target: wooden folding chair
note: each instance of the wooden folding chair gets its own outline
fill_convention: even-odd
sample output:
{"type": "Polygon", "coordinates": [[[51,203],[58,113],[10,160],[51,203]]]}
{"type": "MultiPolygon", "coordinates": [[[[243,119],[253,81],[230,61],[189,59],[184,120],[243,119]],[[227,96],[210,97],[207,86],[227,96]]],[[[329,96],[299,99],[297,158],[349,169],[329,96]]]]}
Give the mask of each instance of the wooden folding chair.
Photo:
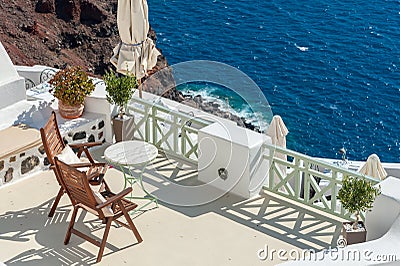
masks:
{"type": "MultiPolygon", "coordinates": [[[[58,181],[61,186],[50,211],[48,215],[50,217],[52,217],[62,196],[65,192],[60,181],[54,165],[54,158],[61,153],[66,146],[63,140],[59,130],[55,112],[53,111],[48,121],[44,127],[40,129],[42,141],[50,166],[53,170],[58,181]]],[[[100,173],[98,178],[96,180],[92,180],[90,184],[97,185],[103,183],[107,186],[105,182],[101,180],[108,168],[108,166],[103,163],[94,165],[95,163],[88,149],[89,148],[95,146],[101,145],[101,142],[93,142],[89,143],[71,144],[69,146],[74,149],[77,149],[77,156],[80,158],[84,151],[90,163],[83,163],[78,166],[84,166],[89,167],[87,174],[96,173],[100,173]]]]}
{"type": "Polygon", "coordinates": [[[139,205],[125,199],[124,197],[133,191],[131,187],[125,189],[117,194],[112,193],[109,189],[106,189],[101,193],[91,189],[88,181],[97,176],[95,173],[90,175],[80,171],[60,161],[55,157],[55,163],[56,169],[59,174],[60,180],[70,198],[74,208],[69,226],[65,237],[64,244],[68,244],[72,233],[86,240],[99,247],[100,247],[96,262],[100,262],[107,240],[108,235],[112,221],[113,221],[131,230],[139,243],[143,241],[138,231],[128,213],[139,205]],[[106,224],[105,231],[101,242],[100,242],[89,236],[82,233],[74,228],[74,225],[77,214],[78,208],[82,208],[94,214],[106,224]],[[117,220],[120,216],[124,216],[128,224],[117,220]]]}

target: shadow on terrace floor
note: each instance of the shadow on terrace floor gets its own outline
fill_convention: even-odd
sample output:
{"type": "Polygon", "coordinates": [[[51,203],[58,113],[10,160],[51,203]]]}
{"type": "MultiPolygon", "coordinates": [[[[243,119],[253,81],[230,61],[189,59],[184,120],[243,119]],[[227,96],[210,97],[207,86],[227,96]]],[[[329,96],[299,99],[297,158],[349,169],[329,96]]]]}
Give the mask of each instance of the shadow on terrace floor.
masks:
{"type": "MultiPolygon", "coordinates": [[[[160,203],[169,208],[191,217],[195,217],[210,212],[216,213],[243,225],[278,239],[302,249],[307,249],[312,248],[318,250],[336,245],[341,229],[341,223],[339,219],[333,219],[321,212],[313,210],[306,206],[291,202],[283,197],[267,192],[262,191],[259,196],[247,200],[236,196],[232,194],[226,194],[218,199],[209,203],[198,206],[191,206],[183,207],[163,202],[163,196],[169,194],[168,186],[172,184],[178,184],[184,186],[195,186],[201,184],[197,179],[197,165],[179,162],[176,160],[159,155],[152,165],[147,168],[143,179],[146,184],[155,195],[164,195],[159,197],[161,201],[160,203]],[[158,193],[163,190],[165,193],[158,193]]],[[[174,195],[178,197],[182,195],[174,195]]]]}
{"type": "MultiPolygon", "coordinates": [[[[90,265],[95,263],[97,248],[77,237],[72,238],[71,242],[65,247],[63,241],[71,214],[71,208],[68,198],[64,196],[53,218],[49,220],[47,216],[57,190],[57,186],[54,177],[51,173],[44,174],[2,190],[0,205],[2,210],[12,210],[3,212],[0,216],[0,240],[3,240],[2,253],[7,258],[4,262],[8,265],[71,265],[90,265]],[[40,198],[33,195],[22,198],[24,194],[31,193],[36,185],[41,189],[40,198]]],[[[185,228],[189,231],[197,229],[190,227],[192,217],[202,216],[216,219],[211,214],[216,214],[227,219],[232,222],[242,225],[250,231],[254,230],[265,235],[265,241],[271,237],[300,248],[310,248],[321,249],[335,244],[340,228],[340,221],[334,220],[316,212],[288,202],[278,196],[264,193],[254,198],[246,200],[228,194],[219,199],[203,205],[190,207],[181,207],[171,204],[160,202],[163,206],[143,215],[138,221],[142,225],[141,229],[146,236],[146,240],[154,244],[159,242],[158,235],[152,230],[159,230],[165,239],[176,237],[180,230],[179,223],[183,221],[180,215],[176,216],[162,208],[166,208],[182,214],[189,219],[185,228]],[[168,223],[172,232],[163,230],[163,219],[169,219],[168,223]],[[153,219],[157,220],[154,225],[153,219]]],[[[197,179],[197,166],[178,162],[160,155],[146,170],[144,175],[145,187],[155,194],[172,184],[191,185],[200,183],[197,179]]],[[[103,259],[113,263],[122,256],[129,257],[131,253],[146,254],[155,246],[137,245],[133,237],[126,233],[125,228],[121,228],[124,232],[114,229],[110,231],[111,238],[108,242],[106,251],[103,259]],[[136,246],[136,250],[129,250],[131,246],[136,246]],[[110,254],[118,254],[116,258],[110,254]]],[[[103,233],[104,225],[99,221],[84,215],[80,212],[77,221],[77,227],[85,233],[89,233],[99,240],[103,233]]],[[[185,241],[179,240],[180,248],[185,247],[185,241]]],[[[214,221],[210,221],[199,225],[210,225],[214,221]]],[[[203,219],[194,219],[193,224],[203,219]]],[[[203,242],[198,242],[200,249],[203,242]]],[[[235,228],[230,225],[226,228],[235,228]]]]}
{"type": "MultiPolygon", "coordinates": [[[[80,238],[76,237],[67,245],[63,245],[63,240],[69,223],[67,219],[72,209],[71,205],[59,206],[52,218],[48,218],[47,215],[54,200],[52,199],[36,207],[14,212],[7,212],[0,216],[0,240],[8,240],[15,247],[15,243],[22,242],[28,242],[33,238],[39,245],[35,246],[33,244],[31,249],[23,252],[5,262],[8,265],[43,265],[44,261],[46,265],[76,265],[77,260],[82,265],[88,265],[95,264],[96,259],[96,255],[79,247],[84,241],[80,238]]],[[[79,211],[76,223],[76,228],[87,234],[93,235],[96,231],[104,229],[104,225],[98,220],[84,220],[85,212],[79,211]]],[[[125,249],[136,245],[136,243],[120,248],[107,243],[106,247],[111,250],[111,253],[125,249]]],[[[120,227],[114,223],[113,227],[120,227]]],[[[102,241],[98,237],[97,241],[102,241]]]]}

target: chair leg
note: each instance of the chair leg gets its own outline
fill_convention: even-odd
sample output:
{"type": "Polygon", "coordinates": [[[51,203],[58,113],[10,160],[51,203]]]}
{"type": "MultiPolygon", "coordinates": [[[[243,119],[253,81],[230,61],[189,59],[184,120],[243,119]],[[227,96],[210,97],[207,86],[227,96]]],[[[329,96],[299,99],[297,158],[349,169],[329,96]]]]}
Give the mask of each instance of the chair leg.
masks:
{"type": "Polygon", "coordinates": [[[66,246],[69,242],[71,235],[72,232],[71,232],[73,228],[75,221],[78,209],[80,208],[76,206],[74,206],[73,214],[72,215],[67,232],[65,238],[64,243],[66,246]]]}
{"type": "Polygon", "coordinates": [[[143,241],[143,240],[138,231],[131,218],[125,208],[123,207],[122,202],[118,202],[119,206],[120,204],[120,209],[121,209],[125,217],[125,218],[129,225],[139,244],[140,243],[143,241]]]}
{"type": "Polygon", "coordinates": [[[110,191],[110,189],[106,182],[104,180],[103,183],[106,191],[110,191]]]}
{"type": "Polygon", "coordinates": [[[100,247],[100,248],[96,262],[97,263],[101,261],[105,246],[106,245],[109,232],[111,224],[113,219],[109,217],[107,218],[107,222],[105,230],[102,241],[100,247]]]}
{"type": "Polygon", "coordinates": [[[54,214],[60,200],[64,193],[64,190],[61,186],[60,189],[54,201],[51,209],[48,215],[48,217],[53,217],[54,214]]]}
{"type": "MultiPolygon", "coordinates": [[[[95,162],[88,149],[86,148],[84,148],[80,153],[82,154],[84,151],[87,157],[91,163],[95,163],[95,162]]],[[[80,157],[79,155],[78,157],[80,157]]]]}

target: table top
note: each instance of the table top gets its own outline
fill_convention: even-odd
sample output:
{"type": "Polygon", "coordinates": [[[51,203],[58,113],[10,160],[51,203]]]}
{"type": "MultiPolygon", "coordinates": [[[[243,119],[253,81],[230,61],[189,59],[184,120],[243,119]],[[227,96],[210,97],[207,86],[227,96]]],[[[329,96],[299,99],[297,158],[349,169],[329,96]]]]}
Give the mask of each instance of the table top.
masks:
{"type": "Polygon", "coordinates": [[[153,145],[149,143],[142,141],[132,140],[134,141],[125,141],[119,142],[110,146],[105,150],[104,155],[106,160],[112,163],[115,163],[120,165],[129,166],[142,165],[147,163],[151,161],[157,157],[158,153],[158,149],[153,145]]]}

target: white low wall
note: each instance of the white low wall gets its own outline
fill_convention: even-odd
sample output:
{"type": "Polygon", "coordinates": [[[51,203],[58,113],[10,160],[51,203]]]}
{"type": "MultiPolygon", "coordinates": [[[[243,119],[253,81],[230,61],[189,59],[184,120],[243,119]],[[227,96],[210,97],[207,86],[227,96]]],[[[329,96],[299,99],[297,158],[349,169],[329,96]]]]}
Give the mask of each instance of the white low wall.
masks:
{"type": "MultiPolygon", "coordinates": [[[[382,165],[386,172],[387,172],[388,176],[392,176],[398,178],[400,178],[400,163],[387,163],[383,162],[382,165]]],[[[348,168],[348,170],[356,171],[356,172],[367,162],[365,161],[347,161],[344,168],[348,168]]],[[[314,158],[316,159],[336,165],[337,165],[344,162],[343,161],[339,159],[323,158],[314,158]]],[[[319,171],[324,172],[324,169],[319,169],[319,171]]]]}
{"type": "MultiPolygon", "coordinates": [[[[113,140],[113,134],[112,130],[111,119],[113,115],[113,111],[117,109],[114,106],[109,104],[106,98],[105,84],[101,80],[94,78],[94,82],[96,85],[95,90],[90,96],[86,97],[85,102],[85,112],[92,113],[96,113],[104,116],[105,121],[104,130],[104,137],[106,141],[111,143],[113,140]]],[[[28,79],[35,85],[39,85],[43,82],[47,81],[59,70],[48,66],[36,65],[31,67],[29,66],[17,66],[15,67],[20,75],[26,79],[28,79]]],[[[32,100],[45,101],[50,103],[54,97],[46,91],[44,91],[38,94],[34,94],[30,97],[32,100]]],[[[57,110],[57,101],[50,105],[52,109],[57,110]]],[[[24,88],[23,94],[25,98],[26,93],[24,88]]],[[[21,78],[23,83],[24,79],[21,78]]]]}
{"type": "Polygon", "coordinates": [[[44,169],[44,161],[45,155],[39,150],[40,145],[36,146],[28,149],[15,154],[0,159],[0,186],[15,182],[31,175],[39,171],[44,169]]]}
{"type": "MultiPolygon", "coordinates": [[[[0,187],[28,177],[41,170],[45,169],[46,162],[45,158],[46,156],[42,144],[40,143],[33,147],[18,151],[0,159],[0,187]]],[[[103,115],[86,112],[82,117],[75,119],[64,119],[57,115],[57,119],[61,133],[65,142],[70,144],[74,143],[93,142],[104,142],[105,122],[105,116],[103,115]]],[[[42,126],[43,124],[48,121],[41,121],[42,126]]],[[[45,119],[49,119],[47,115],[45,119]]]]}
{"type": "Polygon", "coordinates": [[[101,114],[105,116],[105,138],[106,142],[111,143],[113,142],[113,133],[111,121],[112,117],[117,114],[116,113],[117,108],[109,103],[106,98],[105,84],[97,79],[95,90],[90,96],[86,97],[85,102],[85,111],[95,113],[101,114]]]}
{"type": "Polygon", "coordinates": [[[38,65],[34,65],[36,66],[15,66],[15,68],[19,75],[20,76],[26,79],[29,79],[34,85],[38,85],[48,80],[59,70],[57,69],[46,66],[38,65]]]}

